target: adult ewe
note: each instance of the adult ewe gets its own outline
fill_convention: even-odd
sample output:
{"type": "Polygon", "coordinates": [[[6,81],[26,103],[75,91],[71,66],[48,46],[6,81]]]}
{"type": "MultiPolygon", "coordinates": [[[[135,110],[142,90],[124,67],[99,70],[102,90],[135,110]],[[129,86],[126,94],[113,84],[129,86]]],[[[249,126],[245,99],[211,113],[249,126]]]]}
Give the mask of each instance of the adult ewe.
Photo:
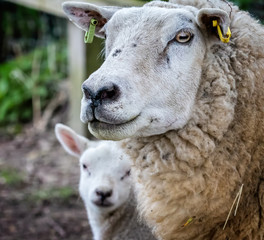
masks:
{"type": "Polygon", "coordinates": [[[135,178],[140,212],[159,239],[169,240],[174,239],[263,239],[264,231],[264,184],[263,180],[264,146],[264,28],[246,13],[226,1],[216,0],[185,0],[179,0],[172,3],[155,1],[138,8],[130,8],[122,9],[77,3],[64,3],[64,10],[73,21],[84,30],[88,30],[91,18],[95,18],[98,22],[95,33],[100,37],[106,37],[105,47],[106,59],[103,65],[83,83],[83,92],[81,120],[88,123],[89,130],[98,138],[119,140],[128,138],[124,142],[134,162],[133,174],[135,178]],[[223,226],[233,203],[244,185],[236,217],[231,215],[224,230],[223,226]],[[224,36],[230,26],[232,36],[229,43],[220,42],[217,28],[213,26],[213,20],[217,21],[224,36]]]}

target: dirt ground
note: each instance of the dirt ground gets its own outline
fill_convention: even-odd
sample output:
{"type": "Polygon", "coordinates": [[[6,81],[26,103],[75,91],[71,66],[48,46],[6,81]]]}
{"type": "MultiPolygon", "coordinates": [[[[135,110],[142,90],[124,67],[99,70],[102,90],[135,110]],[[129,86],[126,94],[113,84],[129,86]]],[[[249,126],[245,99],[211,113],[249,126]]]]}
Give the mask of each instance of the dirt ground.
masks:
{"type": "Polygon", "coordinates": [[[78,194],[79,167],[77,159],[66,154],[56,139],[54,134],[53,127],[43,133],[32,133],[32,131],[26,131],[12,139],[7,138],[0,136],[0,240],[15,240],[19,239],[32,240],[54,240],[58,239],[75,240],[87,240],[91,239],[91,232],[88,223],[84,206],[78,194]]]}

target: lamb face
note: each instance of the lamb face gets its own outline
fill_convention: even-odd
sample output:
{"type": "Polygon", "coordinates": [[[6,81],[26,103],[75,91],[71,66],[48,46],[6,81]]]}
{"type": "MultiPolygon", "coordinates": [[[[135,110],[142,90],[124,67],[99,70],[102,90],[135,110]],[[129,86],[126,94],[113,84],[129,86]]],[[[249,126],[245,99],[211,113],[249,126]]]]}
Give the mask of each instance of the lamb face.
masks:
{"type": "Polygon", "coordinates": [[[131,164],[130,159],[123,151],[116,142],[108,141],[91,141],[77,134],[70,128],[62,124],[56,124],[55,131],[57,139],[68,153],[79,158],[80,166],[80,173],[79,192],[85,204],[89,221],[93,234],[93,239],[97,240],[108,239],[146,239],[151,240],[155,238],[146,227],[138,222],[138,216],[135,210],[135,203],[132,188],[130,173],[131,164]]]}
{"type": "Polygon", "coordinates": [[[145,8],[125,9],[117,11],[105,27],[106,41],[106,59],[102,67],[83,83],[82,89],[84,93],[82,101],[81,118],[83,122],[88,122],[89,129],[96,137],[104,139],[121,139],[133,136],[146,136],[159,134],[169,130],[183,127],[188,120],[193,106],[201,74],[201,63],[204,57],[205,49],[202,36],[196,22],[193,10],[171,9],[164,9],[153,7],[143,7],[145,8]]]}
{"type": "Polygon", "coordinates": [[[81,174],[80,179],[79,190],[80,194],[86,205],[87,209],[97,212],[106,213],[113,211],[121,206],[128,200],[131,189],[130,176],[130,163],[122,153],[117,150],[113,143],[107,142],[108,143],[103,143],[96,147],[86,150],[80,158],[80,170],[81,174]]]}
{"type": "Polygon", "coordinates": [[[88,211],[100,212],[97,215],[110,212],[118,208],[125,203],[128,199],[131,191],[130,172],[131,163],[129,158],[117,145],[117,143],[111,141],[99,142],[91,141],[77,134],[70,128],[62,124],[57,124],[55,130],[57,138],[67,152],[72,155],[79,158],[80,166],[80,176],[79,191],[88,211]]]}

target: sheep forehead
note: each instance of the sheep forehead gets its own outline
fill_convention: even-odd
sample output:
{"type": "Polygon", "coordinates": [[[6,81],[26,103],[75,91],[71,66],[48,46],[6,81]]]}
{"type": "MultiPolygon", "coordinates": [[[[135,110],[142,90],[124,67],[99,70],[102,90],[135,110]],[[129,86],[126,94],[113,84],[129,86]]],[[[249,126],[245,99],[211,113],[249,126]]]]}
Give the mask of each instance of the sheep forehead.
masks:
{"type": "Polygon", "coordinates": [[[188,9],[192,11],[196,11],[198,10],[194,7],[190,6],[184,6],[180,4],[174,3],[171,2],[173,1],[168,2],[158,1],[152,1],[150,2],[145,4],[143,7],[157,7],[170,9],[173,8],[183,8],[188,9]]]}
{"type": "Polygon", "coordinates": [[[115,34],[125,29],[129,32],[129,35],[133,34],[143,34],[146,29],[149,29],[144,35],[150,35],[151,32],[148,31],[154,29],[153,33],[156,35],[160,34],[160,30],[165,27],[165,28],[169,25],[175,25],[175,24],[179,27],[183,27],[185,24],[190,25],[190,20],[194,19],[196,15],[198,10],[195,10],[195,8],[187,7],[184,6],[172,8],[164,8],[153,6],[154,7],[131,8],[127,8],[117,11],[107,25],[107,31],[115,34]],[[133,30],[130,28],[134,28],[133,30]]]}
{"type": "Polygon", "coordinates": [[[91,169],[92,170],[99,173],[100,172],[105,172],[103,173],[110,172],[110,173],[113,171],[118,172],[123,170],[129,168],[130,162],[129,162],[127,157],[123,152],[123,151],[116,146],[114,142],[108,141],[110,142],[103,142],[97,146],[93,148],[88,148],[82,155],[80,160],[81,164],[87,164],[91,169]],[[101,170],[104,169],[104,171],[101,170]]]}

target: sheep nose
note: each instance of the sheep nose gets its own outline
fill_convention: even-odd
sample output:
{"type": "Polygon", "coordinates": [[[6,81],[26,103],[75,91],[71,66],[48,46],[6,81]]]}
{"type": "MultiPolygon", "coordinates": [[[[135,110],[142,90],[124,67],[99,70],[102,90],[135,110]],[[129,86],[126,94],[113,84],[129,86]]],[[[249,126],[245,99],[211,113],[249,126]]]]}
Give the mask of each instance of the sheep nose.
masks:
{"type": "Polygon", "coordinates": [[[104,101],[116,101],[120,94],[120,90],[118,86],[112,83],[110,83],[107,85],[102,87],[96,91],[93,91],[85,84],[82,85],[82,88],[84,96],[87,100],[91,100],[93,108],[94,107],[98,107],[104,101]]]}
{"type": "Polygon", "coordinates": [[[96,189],[96,194],[99,198],[100,196],[102,200],[103,200],[112,196],[112,190],[105,191],[107,190],[104,191],[99,189],[98,189],[96,189]]]}

